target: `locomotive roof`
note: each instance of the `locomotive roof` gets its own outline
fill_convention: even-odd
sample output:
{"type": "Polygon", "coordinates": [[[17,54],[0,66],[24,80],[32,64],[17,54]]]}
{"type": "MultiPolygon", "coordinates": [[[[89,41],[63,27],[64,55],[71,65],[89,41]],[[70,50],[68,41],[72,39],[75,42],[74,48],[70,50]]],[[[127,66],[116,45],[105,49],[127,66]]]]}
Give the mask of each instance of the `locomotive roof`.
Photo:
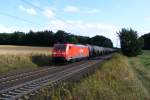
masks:
{"type": "Polygon", "coordinates": [[[63,44],[59,43],[54,45],[73,45],[83,47],[87,47],[89,46],[78,44],[65,43],[63,44]]]}

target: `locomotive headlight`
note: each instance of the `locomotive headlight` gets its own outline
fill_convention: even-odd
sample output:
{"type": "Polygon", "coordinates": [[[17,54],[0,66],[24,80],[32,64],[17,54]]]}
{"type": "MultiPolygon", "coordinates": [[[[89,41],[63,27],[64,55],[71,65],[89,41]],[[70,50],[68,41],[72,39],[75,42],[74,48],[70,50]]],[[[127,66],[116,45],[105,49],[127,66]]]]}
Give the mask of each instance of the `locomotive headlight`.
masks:
{"type": "Polygon", "coordinates": [[[56,53],[57,52],[53,52],[54,56],[56,53]]]}

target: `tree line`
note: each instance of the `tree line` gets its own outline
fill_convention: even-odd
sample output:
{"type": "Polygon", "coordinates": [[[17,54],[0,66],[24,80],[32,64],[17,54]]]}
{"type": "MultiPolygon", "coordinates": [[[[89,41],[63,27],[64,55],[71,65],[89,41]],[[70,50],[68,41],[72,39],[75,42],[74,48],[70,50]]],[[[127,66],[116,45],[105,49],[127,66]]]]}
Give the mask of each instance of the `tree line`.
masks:
{"type": "Polygon", "coordinates": [[[44,30],[46,31],[40,31],[36,32],[30,31],[27,33],[17,31],[12,33],[0,33],[0,45],[22,45],[39,46],[52,46],[56,43],[67,43],[84,44],[88,44],[101,46],[106,47],[113,47],[113,44],[111,40],[103,36],[97,35],[93,37],[89,38],[91,37],[83,36],[75,35],[70,33],[64,32],[66,31],[59,30],[55,33],[52,31],[44,30]]]}
{"type": "MultiPolygon", "coordinates": [[[[18,32],[8,33],[0,33],[0,45],[22,45],[39,46],[52,46],[56,43],[66,43],[83,44],[88,44],[100,46],[107,47],[113,47],[113,44],[111,40],[103,36],[97,35],[93,37],[82,36],[76,35],[60,30],[56,32],[46,30],[44,31],[40,31],[36,32],[30,31],[27,33],[16,31],[18,32]]],[[[150,33],[144,35],[140,37],[138,37],[138,35],[137,31],[136,31],[131,28],[129,29],[123,28],[117,33],[120,39],[121,49],[121,50],[124,55],[131,56],[136,56],[142,53],[142,49],[145,49],[150,50],[150,33]]]]}

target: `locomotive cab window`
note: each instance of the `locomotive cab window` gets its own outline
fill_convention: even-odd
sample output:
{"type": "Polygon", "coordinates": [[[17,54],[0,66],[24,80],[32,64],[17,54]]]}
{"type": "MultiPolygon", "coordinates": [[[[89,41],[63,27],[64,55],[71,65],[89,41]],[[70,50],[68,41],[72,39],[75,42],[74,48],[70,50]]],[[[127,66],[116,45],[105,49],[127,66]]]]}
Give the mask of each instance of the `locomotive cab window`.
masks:
{"type": "Polygon", "coordinates": [[[69,51],[71,48],[71,46],[69,46],[69,51]]]}
{"type": "Polygon", "coordinates": [[[66,50],[66,45],[55,45],[54,48],[54,50],[66,50]]]}

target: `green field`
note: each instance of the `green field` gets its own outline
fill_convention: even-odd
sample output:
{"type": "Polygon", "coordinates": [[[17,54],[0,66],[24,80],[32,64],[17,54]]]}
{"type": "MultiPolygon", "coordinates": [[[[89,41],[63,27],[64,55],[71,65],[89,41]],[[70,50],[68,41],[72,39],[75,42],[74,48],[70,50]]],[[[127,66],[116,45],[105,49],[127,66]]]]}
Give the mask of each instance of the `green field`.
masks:
{"type": "Polygon", "coordinates": [[[31,68],[37,68],[41,66],[46,66],[51,65],[51,52],[52,48],[50,47],[40,47],[24,46],[20,46],[4,45],[0,45],[0,73],[8,72],[14,70],[23,70],[31,68]]]}

